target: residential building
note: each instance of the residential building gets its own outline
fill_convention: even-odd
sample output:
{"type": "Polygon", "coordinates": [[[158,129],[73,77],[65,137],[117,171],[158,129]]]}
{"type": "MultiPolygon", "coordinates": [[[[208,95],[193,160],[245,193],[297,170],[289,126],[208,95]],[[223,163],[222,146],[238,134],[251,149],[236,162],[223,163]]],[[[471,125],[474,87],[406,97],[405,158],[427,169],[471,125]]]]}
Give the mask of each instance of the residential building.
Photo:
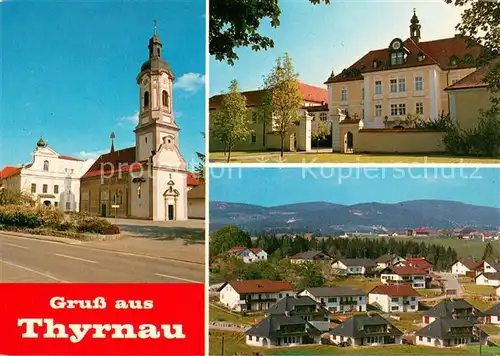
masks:
{"type": "Polygon", "coordinates": [[[308,288],[300,292],[299,295],[311,297],[314,301],[324,306],[330,311],[336,313],[342,313],[354,311],[361,312],[366,312],[366,293],[359,289],[347,287],[315,287],[313,288],[308,288]]]}
{"type": "Polygon", "coordinates": [[[296,346],[310,344],[321,344],[321,331],[317,329],[309,322],[299,316],[285,315],[279,315],[271,314],[254,326],[245,332],[246,344],[250,346],[270,347],[277,346],[296,346]]]}
{"type": "Polygon", "coordinates": [[[381,282],[384,284],[406,284],[411,285],[414,289],[428,288],[430,287],[431,279],[428,273],[421,269],[415,267],[401,266],[397,266],[387,267],[380,272],[381,276],[381,282]]]}
{"type": "Polygon", "coordinates": [[[293,294],[293,288],[291,284],[287,282],[266,280],[243,280],[239,281],[233,281],[224,283],[219,289],[219,299],[221,303],[230,309],[238,312],[247,311],[265,311],[282,298],[293,294]]]}
{"type": "MultiPolygon", "coordinates": [[[[298,109],[298,113],[302,118],[299,124],[292,127],[289,131],[284,143],[285,150],[290,151],[303,150],[308,152],[311,148],[311,134],[313,129],[317,129],[319,122],[323,122],[328,129],[332,126],[328,121],[328,93],[326,89],[298,82],[299,89],[304,99],[302,108],[298,109]]],[[[246,151],[279,150],[281,143],[275,123],[274,118],[270,118],[267,120],[258,120],[255,114],[265,98],[266,94],[266,90],[255,90],[251,91],[242,92],[247,101],[249,127],[251,132],[246,140],[238,142],[233,149],[235,151],[242,150],[246,151]]],[[[225,94],[212,96],[209,100],[209,124],[212,128],[213,113],[221,107],[225,94]]],[[[209,130],[209,140],[210,152],[222,151],[225,146],[212,135],[212,130],[209,130]]]]}
{"type": "Polygon", "coordinates": [[[453,318],[454,316],[465,319],[475,320],[480,317],[484,317],[486,315],[484,313],[477,309],[464,299],[444,299],[433,307],[425,311],[423,317],[423,324],[427,325],[431,323],[435,320],[439,318],[453,318]]]}
{"type": "Polygon", "coordinates": [[[205,184],[201,184],[196,186],[190,189],[189,182],[188,180],[188,191],[187,195],[188,201],[188,219],[205,219],[205,192],[206,188],[205,184]]]}
{"type": "Polygon", "coordinates": [[[366,315],[354,315],[330,331],[330,340],[336,344],[346,344],[352,346],[368,346],[391,345],[401,344],[403,333],[388,321],[376,313],[369,313],[366,315]]]}
{"type": "Polygon", "coordinates": [[[415,341],[416,345],[436,347],[452,347],[468,345],[486,345],[488,335],[478,327],[477,323],[468,319],[452,318],[438,318],[415,333],[416,338],[415,341]]]}
{"type": "Polygon", "coordinates": [[[405,266],[418,268],[428,273],[432,272],[433,264],[425,258],[420,257],[418,258],[407,258],[403,261],[399,261],[399,262],[394,265],[396,266],[405,266]]]}
{"type": "Polygon", "coordinates": [[[449,38],[427,41],[423,41],[420,22],[415,12],[410,21],[410,35],[408,39],[393,38],[385,48],[372,50],[337,75],[332,74],[325,83],[328,87],[330,115],[334,115],[339,109],[349,112],[350,116],[361,119],[365,128],[391,128],[411,114],[421,117],[436,119],[442,112],[449,113],[448,96],[444,89],[462,78],[475,71],[474,60],[480,53],[480,47],[469,47],[465,38],[459,35],[449,38]]]}
{"type": "Polygon", "coordinates": [[[393,254],[386,254],[381,256],[376,259],[375,260],[378,269],[383,269],[387,267],[392,266],[396,264],[405,260],[403,257],[393,254]]]}
{"type": "Polygon", "coordinates": [[[258,261],[267,260],[268,255],[263,249],[259,248],[248,248],[241,246],[237,246],[230,249],[229,253],[242,259],[245,263],[249,263],[258,261]]]}
{"type": "MultiPolygon", "coordinates": [[[[490,309],[489,309],[484,312],[485,316],[486,315],[485,319],[486,323],[491,324],[499,325],[500,323],[500,303],[493,305],[490,309]]],[[[499,293],[500,287],[496,287],[496,294],[498,297],[499,293]]]]}
{"type": "Polygon", "coordinates": [[[332,265],[333,270],[339,270],[342,274],[351,275],[366,275],[373,274],[377,266],[376,262],[370,259],[358,259],[354,258],[352,259],[348,258],[346,259],[342,259],[336,260],[332,265]]]}
{"type": "Polygon", "coordinates": [[[334,259],[327,254],[320,251],[312,250],[309,251],[301,252],[294,255],[290,257],[291,262],[294,263],[314,262],[315,261],[326,261],[328,262],[333,260],[334,259]]]}
{"type": "Polygon", "coordinates": [[[467,276],[475,278],[477,274],[482,272],[483,266],[483,261],[473,258],[463,258],[455,262],[452,266],[452,274],[459,276],[467,276]]]}
{"type": "Polygon", "coordinates": [[[329,331],[330,313],[325,307],[308,296],[303,296],[295,295],[293,296],[287,296],[281,299],[267,310],[266,315],[278,315],[297,316],[307,321],[319,330],[325,332],[329,331]]]}
{"type": "Polygon", "coordinates": [[[493,273],[500,272],[500,264],[497,260],[489,259],[485,259],[483,263],[483,272],[486,273],[493,273]]]}
{"type": "Polygon", "coordinates": [[[368,294],[368,303],[373,306],[385,312],[414,312],[418,311],[418,305],[420,294],[413,288],[409,285],[379,285],[372,289],[368,294]]]}
{"type": "Polygon", "coordinates": [[[500,286],[500,272],[494,272],[492,273],[481,273],[475,277],[476,286],[477,285],[483,285],[492,286],[497,287],[495,286],[500,286]]]}
{"type": "Polygon", "coordinates": [[[80,211],[80,179],[94,162],[94,159],[83,160],[59,154],[45,142],[41,137],[36,144],[33,154],[33,159],[31,163],[18,167],[6,166],[0,173],[0,187],[12,190],[25,192],[31,195],[34,200],[39,204],[55,207],[63,211],[80,211]]]}

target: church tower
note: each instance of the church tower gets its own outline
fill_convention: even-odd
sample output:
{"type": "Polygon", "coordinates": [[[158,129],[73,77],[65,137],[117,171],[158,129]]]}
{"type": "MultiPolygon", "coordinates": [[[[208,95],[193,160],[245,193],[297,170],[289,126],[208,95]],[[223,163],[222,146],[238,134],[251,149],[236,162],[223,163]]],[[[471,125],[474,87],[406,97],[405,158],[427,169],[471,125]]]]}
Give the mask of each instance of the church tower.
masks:
{"type": "Polygon", "coordinates": [[[179,129],[174,120],[173,113],[173,107],[172,92],[174,75],[170,68],[169,64],[162,58],[162,43],[157,33],[157,25],[155,20],[154,30],[154,34],[149,41],[149,59],[142,65],[141,70],[137,78],[137,83],[139,87],[139,101],[140,105],[139,114],[139,121],[134,131],[136,136],[136,161],[145,161],[155,154],[160,145],[164,144],[168,146],[178,146],[178,135],[179,129]]]}
{"type": "Polygon", "coordinates": [[[410,22],[411,22],[410,29],[410,37],[415,43],[419,43],[420,37],[421,39],[421,35],[420,31],[421,27],[419,20],[416,14],[416,10],[414,8],[414,12],[410,22]]]}

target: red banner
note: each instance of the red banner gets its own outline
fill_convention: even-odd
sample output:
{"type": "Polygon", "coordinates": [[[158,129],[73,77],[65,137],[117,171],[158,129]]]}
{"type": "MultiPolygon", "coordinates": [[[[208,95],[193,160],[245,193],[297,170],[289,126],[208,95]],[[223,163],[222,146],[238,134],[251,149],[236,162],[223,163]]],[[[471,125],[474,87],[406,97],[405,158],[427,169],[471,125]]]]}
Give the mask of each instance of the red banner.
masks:
{"type": "Polygon", "coordinates": [[[187,356],[204,355],[205,324],[204,319],[204,284],[22,284],[0,283],[0,355],[133,355],[170,355],[187,356]]]}

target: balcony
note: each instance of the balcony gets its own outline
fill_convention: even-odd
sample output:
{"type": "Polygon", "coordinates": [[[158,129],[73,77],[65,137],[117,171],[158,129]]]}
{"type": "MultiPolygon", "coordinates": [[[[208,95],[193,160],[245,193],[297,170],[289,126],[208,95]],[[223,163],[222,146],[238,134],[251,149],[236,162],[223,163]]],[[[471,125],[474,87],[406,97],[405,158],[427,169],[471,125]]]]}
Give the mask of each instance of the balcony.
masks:
{"type": "Polygon", "coordinates": [[[349,300],[345,301],[340,301],[340,303],[338,304],[343,305],[356,305],[359,303],[355,300],[349,300]]]}

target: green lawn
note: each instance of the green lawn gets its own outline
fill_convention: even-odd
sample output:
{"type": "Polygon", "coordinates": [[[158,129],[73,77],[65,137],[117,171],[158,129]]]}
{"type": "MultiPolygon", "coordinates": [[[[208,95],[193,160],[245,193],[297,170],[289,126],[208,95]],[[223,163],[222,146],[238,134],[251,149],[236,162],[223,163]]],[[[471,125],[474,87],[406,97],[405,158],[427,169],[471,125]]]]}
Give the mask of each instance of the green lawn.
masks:
{"type": "MultiPolygon", "coordinates": [[[[249,163],[253,162],[264,163],[405,163],[409,164],[413,163],[417,164],[428,163],[500,163],[500,159],[473,157],[450,157],[443,155],[429,155],[429,156],[418,154],[355,154],[329,153],[286,153],[281,160],[279,152],[239,151],[231,154],[231,163],[249,163]]],[[[209,157],[211,162],[225,162],[226,158],[222,152],[212,152],[209,157]]]]}
{"type": "Polygon", "coordinates": [[[481,295],[490,295],[494,292],[494,288],[491,286],[480,285],[472,284],[464,284],[463,286],[466,291],[470,293],[481,295]]]}
{"type": "Polygon", "coordinates": [[[402,319],[396,320],[390,317],[389,321],[400,330],[403,332],[411,331],[415,331],[421,328],[418,324],[422,322],[423,310],[418,312],[406,313],[402,313],[390,314],[393,315],[397,315],[402,319]]]}
{"type": "Polygon", "coordinates": [[[231,313],[222,310],[210,304],[209,309],[209,317],[210,321],[229,322],[229,323],[242,324],[250,325],[256,321],[261,319],[263,315],[243,316],[235,315],[231,313]]]}
{"type": "MultiPolygon", "coordinates": [[[[236,355],[241,356],[249,356],[253,353],[259,352],[259,356],[319,356],[323,355],[344,356],[354,355],[371,356],[397,356],[401,355],[414,356],[425,356],[429,355],[434,356],[471,356],[478,355],[479,351],[478,347],[474,347],[447,349],[443,349],[415,346],[400,345],[396,346],[374,347],[361,347],[357,348],[347,347],[343,348],[332,346],[313,345],[302,347],[274,348],[262,348],[250,347],[245,344],[244,333],[228,332],[210,331],[209,344],[209,355],[212,356],[222,355],[222,336],[224,336],[224,356],[236,355]]],[[[500,347],[483,347],[482,350],[484,356],[500,355],[500,347]]]]}
{"type": "Polygon", "coordinates": [[[498,303],[495,301],[489,301],[479,296],[473,296],[463,298],[476,308],[482,311],[485,311],[489,309],[494,305],[498,303]]]}
{"type": "Polygon", "coordinates": [[[417,290],[422,297],[433,297],[441,294],[441,292],[440,290],[432,289],[419,289],[417,290]]]}
{"type": "Polygon", "coordinates": [[[341,277],[343,278],[334,279],[327,281],[326,285],[330,287],[346,287],[357,288],[362,290],[365,292],[370,292],[373,288],[381,283],[379,278],[352,277],[341,277]]]}

